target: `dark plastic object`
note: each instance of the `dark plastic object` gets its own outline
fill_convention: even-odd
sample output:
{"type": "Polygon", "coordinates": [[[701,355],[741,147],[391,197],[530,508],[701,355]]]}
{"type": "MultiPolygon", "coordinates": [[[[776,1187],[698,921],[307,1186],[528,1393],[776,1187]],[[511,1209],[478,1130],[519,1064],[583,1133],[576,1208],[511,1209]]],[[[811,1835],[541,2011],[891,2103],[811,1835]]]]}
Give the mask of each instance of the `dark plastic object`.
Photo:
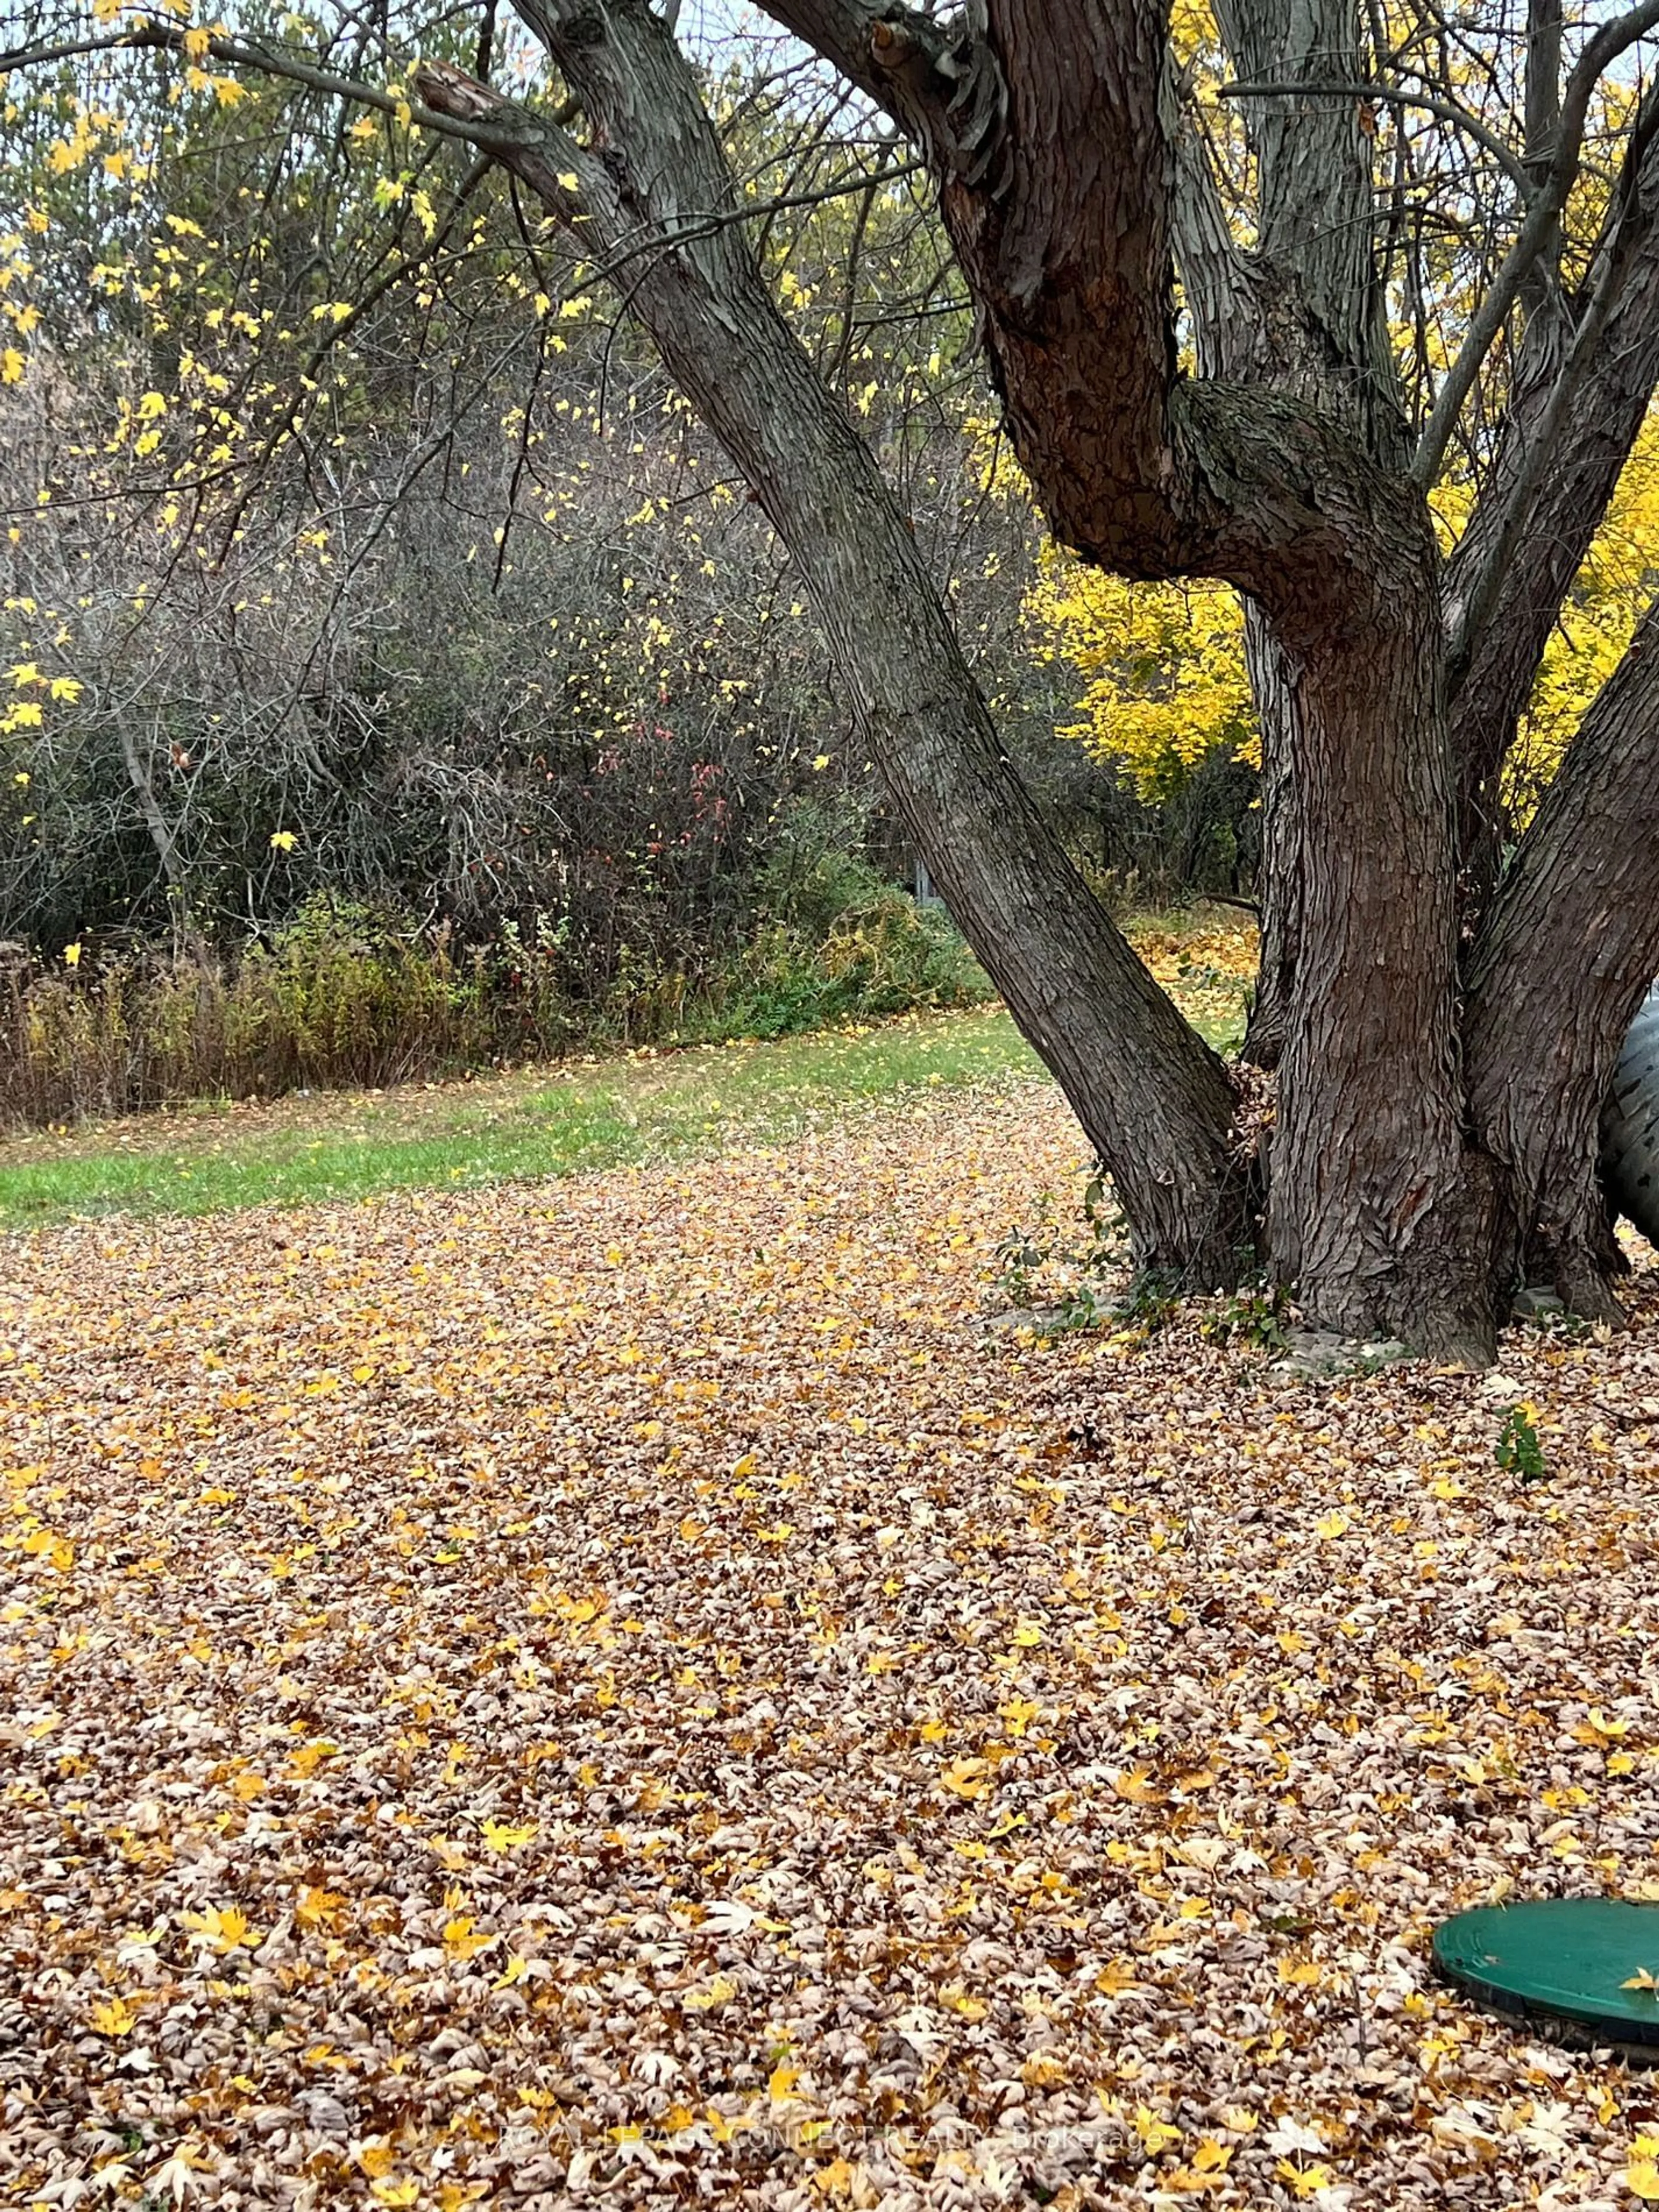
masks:
{"type": "Polygon", "coordinates": [[[1540,1901],[1468,1911],[1443,1923],[1434,1932],[1432,1948],[1437,1969],[1484,2005],[1522,2018],[1564,2041],[1616,2048],[1633,2058],[1659,2064],[1659,1991],[1642,1985],[1644,1978],[1659,1983],[1659,1906],[1595,1898],[1540,1901]]]}
{"type": "Polygon", "coordinates": [[[1659,1246],[1659,985],[1654,987],[1632,1024],[1616,1067],[1601,1120],[1602,1170],[1607,1190],[1620,1212],[1626,1216],[1649,1241],[1659,1246]]]}

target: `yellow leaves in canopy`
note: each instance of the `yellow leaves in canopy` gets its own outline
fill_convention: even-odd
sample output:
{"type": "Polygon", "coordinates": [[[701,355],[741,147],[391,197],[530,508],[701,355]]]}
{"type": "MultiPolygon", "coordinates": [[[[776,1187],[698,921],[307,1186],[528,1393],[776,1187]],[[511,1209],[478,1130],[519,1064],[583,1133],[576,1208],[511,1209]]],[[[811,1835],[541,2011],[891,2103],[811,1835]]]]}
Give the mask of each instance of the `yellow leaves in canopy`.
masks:
{"type": "MultiPolygon", "coordinates": [[[[1171,799],[1205,761],[1223,751],[1259,767],[1260,744],[1243,650],[1243,611],[1237,592],[1221,583],[1138,584],[1091,568],[1052,544],[1045,549],[1024,611],[1042,653],[1069,664],[1084,681],[1077,720],[1060,731],[1121,770],[1144,801],[1171,799]]],[[[1554,625],[1505,775],[1506,798],[1523,826],[1553,775],[1587,707],[1620,660],[1650,598],[1659,565],[1659,410],[1650,414],[1623,472],[1606,518],[1554,625]]],[[[1474,502],[1468,485],[1438,486],[1431,499],[1444,550],[1455,546],[1474,502]]],[[[1201,39],[1209,14],[1205,0],[1182,0],[1201,39]]]]}
{"type": "Polygon", "coordinates": [[[1210,0],[1174,0],[1170,21],[1171,46],[1177,63],[1182,69],[1190,68],[1201,53],[1215,51],[1220,44],[1210,0]]]}
{"type": "Polygon", "coordinates": [[[1079,703],[1080,720],[1061,730],[1101,759],[1115,763],[1148,803],[1172,797],[1206,759],[1221,750],[1259,764],[1259,744],[1243,650],[1243,613],[1237,594],[1219,583],[1136,584],[1090,568],[1055,547],[1043,552],[1025,610],[1048,659],[1066,660],[1086,682],[1079,703]]]}
{"type": "MultiPolygon", "coordinates": [[[[1659,557],[1659,411],[1650,411],[1623,471],[1605,518],[1555,622],[1504,777],[1504,797],[1522,827],[1557,770],[1585,709],[1622,657],[1653,592],[1659,557]]],[[[1439,487],[1431,498],[1443,546],[1449,551],[1467,520],[1474,499],[1467,484],[1439,487]]]]}

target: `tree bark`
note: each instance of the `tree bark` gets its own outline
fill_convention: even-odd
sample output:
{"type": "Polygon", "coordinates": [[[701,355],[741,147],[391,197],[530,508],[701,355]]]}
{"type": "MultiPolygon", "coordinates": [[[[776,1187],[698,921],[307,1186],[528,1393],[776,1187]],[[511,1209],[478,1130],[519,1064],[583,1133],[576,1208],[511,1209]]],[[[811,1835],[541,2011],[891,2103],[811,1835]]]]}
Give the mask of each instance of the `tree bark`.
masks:
{"type": "MultiPolygon", "coordinates": [[[[1272,636],[1288,805],[1275,822],[1296,927],[1279,954],[1286,1011],[1268,1221],[1272,1261],[1317,1323],[1480,1360],[1493,1348],[1495,1200],[1528,1133],[1494,1158],[1468,1139],[1456,1018],[1455,784],[1443,702],[1443,621],[1434,540],[1421,488],[1404,475],[1369,253],[1370,166],[1343,79],[1358,51],[1349,0],[1316,0],[1285,19],[1275,68],[1338,74],[1299,133],[1294,114],[1258,131],[1278,260],[1207,265],[1212,298],[1248,301],[1251,324],[1236,367],[1210,349],[1199,380],[1176,374],[1170,299],[1182,198],[1166,76],[1165,21],[1155,0],[987,0],[948,21],[869,0],[775,0],[772,11],[827,51],[927,149],[1020,459],[1058,536],[1128,576],[1218,575],[1250,596],[1272,636]]],[[[684,59],[644,0],[518,0],[595,127],[591,149],[451,70],[422,73],[423,96],[445,114],[489,118],[490,148],[599,251],[627,259],[630,298],[674,375],[745,474],[805,574],[870,744],[919,847],[1024,1029],[1056,1073],[1117,1182],[1144,1260],[1206,1282],[1231,1273],[1247,1218],[1241,1178],[1228,1147],[1229,1083],[1086,896],[1007,762],[903,523],[872,458],[788,334],[740,238],[742,213],[684,59]]],[[[1576,779],[1529,876],[1566,882],[1613,801],[1588,772],[1576,779]]]]}
{"type": "Polygon", "coordinates": [[[1278,1068],[1288,1033],[1302,921],[1304,856],[1297,805],[1297,696],[1291,672],[1261,609],[1248,598],[1244,604],[1245,656],[1257,715],[1261,760],[1260,780],[1261,852],[1256,894],[1261,922],[1257,980],[1241,1055],[1247,1063],[1269,1072],[1278,1068]]]}
{"type": "Polygon", "coordinates": [[[1450,761],[1438,687],[1439,611],[1433,538],[1422,507],[1402,484],[1374,507],[1374,590],[1364,620],[1312,606],[1296,629],[1279,622],[1297,693],[1292,732],[1302,900],[1301,943],[1293,979],[1269,1182],[1269,1252],[1315,1322],[1353,1336],[1401,1338],[1442,1357],[1490,1359],[1496,1324],[1490,1285],[1490,1183],[1481,1163],[1466,1149],[1454,1045],[1455,901],[1450,761]]]}
{"type": "MultiPolygon", "coordinates": [[[[932,873],[1028,1039],[1055,1074],[1111,1176],[1129,1222],[1137,1261],[1199,1289],[1234,1280],[1251,1241],[1245,1175],[1229,1139],[1235,1090],[1224,1067],[1159,989],[1084,884],[1008,759],[902,515],[868,450],[782,320],[736,225],[697,226],[695,217],[732,201],[731,181],[688,69],[666,28],[639,0],[615,0],[602,20],[570,0],[520,7],[583,101],[604,149],[549,149],[538,119],[524,116],[524,149],[502,157],[558,214],[571,212],[561,165],[577,164],[587,248],[635,248],[629,297],[672,374],[739,467],[802,571],[872,755],[932,873]]],[[[422,95],[441,112],[523,112],[449,69],[426,69],[422,95]]]]}
{"type": "Polygon", "coordinates": [[[1597,1172],[1599,1115],[1626,1033],[1659,964],[1659,607],[1650,609],[1627,654],[1593,703],[1498,894],[1470,962],[1465,1040],[1471,1120],[1478,1140],[1504,1173],[1498,1258],[1500,1288],[1510,1291],[1521,1282],[1551,1282],[1572,1310],[1599,1319],[1619,1316],[1609,1279],[1621,1267],[1597,1172]]]}

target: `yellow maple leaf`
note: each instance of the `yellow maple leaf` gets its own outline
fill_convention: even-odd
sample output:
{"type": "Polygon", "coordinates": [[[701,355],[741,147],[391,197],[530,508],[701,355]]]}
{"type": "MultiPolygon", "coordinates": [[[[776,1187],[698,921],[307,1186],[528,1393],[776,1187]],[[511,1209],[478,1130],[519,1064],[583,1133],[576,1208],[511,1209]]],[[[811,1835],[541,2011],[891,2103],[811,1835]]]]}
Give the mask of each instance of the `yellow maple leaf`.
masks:
{"type": "Polygon", "coordinates": [[[984,1796],[989,1788],[988,1762],[980,1758],[960,1758],[942,1771],[939,1778],[939,1788],[965,1802],[974,1802],[984,1796]]]}
{"type": "Polygon", "coordinates": [[[312,1740],[297,1747],[291,1755],[289,1763],[289,1771],[301,1778],[310,1778],[320,1764],[338,1755],[339,1747],[330,1740],[319,1738],[312,1740]]]}
{"type": "Polygon", "coordinates": [[[1112,1778],[1111,1786],[1115,1795],[1125,1802],[1141,1804],[1153,1804],[1162,1802],[1162,1796],[1152,1781],[1149,1771],[1143,1764],[1120,1772],[1112,1778]]]}
{"type": "Polygon", "coordinates": [[[394,2146],[382,2141],[369,2141],[357,2147],[352,2154],[363,2173],[373,2180],[389,2173],[398,2162],[398,2153],[394,2146]]]}
{"type": "Polygon", "coordinates": [[[1659,2164],[1650,2158],[1633,2158],[1627,2166],[1625,2177],[1625,2185],[1632,2195],[1644,2203],[1659,2203],[1659,2164]]]}
{"type": "Polygon", "coordinates": [[[95,2004],[90,2014],[90,2025],[96,2033],[118,2039],[129,2033],[137,2021],[138,2014],[125,1997],[117,1996],[95,2004]]]}
{"type": "Polygon", "coordinates": [[[443,1945],[450,1957],[459,1960],[469,1960],[497,1942],[495,1936],[477,1931],[471,1916],[457,1916],[447,1922],[443,1931],[443,1945]]]}
{"type": "Polygon", "coordinates": [[[702,1987],[687,1991],[680,2000],[684,2009],[701,2012],[715,2009],[730,2001],[737,1994],[737,1984],[729,1975],[720,1973],[702,1987]]]}
{"type": "Polygon", "coordinates": [[[971,2023],[985,2018],[988,2008],[982,2001],[972,1996],[960,1984],[953,1984],[945,1986],[940,1992],[940,2002],[948,2008],[971,2023]]]}
{"type": "Polygon", "coordinates": [[[209,1944],[221,1956],[238,1948],[254,1949],[264,1939],[261,1932],[252,1927],[239,1906],[233,1905],[223,1908],[210,1906],[200,1912],[185,1912],[181,1917],[183,1925],[209,1944]]]}
{"type": "Polygon", "coordinates": [[[1636,1991],[1659,1993],[1659,1979],[1650,1969],[1638,1969],[1637,1972],[1621,1983],[1621,1988],[1636,1991]]]}
{"type": "Polygon", "coordinates": [[[480,1832],[489,1850],[498,1855],[504,1854],[516,1846],[531,1841],[538,1832],[538,1824],[534,1822],[518,1826],[508,1826],[492,1818],[484,1820],[480,1832]]]}
{"type": "Polygon", "coordinates": [[[1349,1516],[1339,1509],[1331,1511],[1321,1518],[1316,1525],[1317,1532],[1322,1540],[1334,1540],[1346,1533],[1351,1526],[1349,1516]]]}
{"type": "Polygon", "coordinates": [[[384,2179],[371,2182],[371,2195],[379,2202],[388,2206],[404,2207],[416,2204],[420,2195],[420,2183],[412,2178],[397,2181],[384,2179]]]}
{"type": "Polygon", "coordinates": [[[1161,2118],[1146,2105],[1137,2106],[1132,2123],[1134,2130],[1150,2155],[1156,2156],[1181,2140],[1182,2130],[1161,2118]]]}
{"type": "Polygon", "coordinates": [[[769,2099],[774,2102],[780,2102],[788,2099],[799,2076],[799,2069],[785,2063],[780,2063],[774,2069],[769,2080],[769,2099]]]}
{"type": "Polygon", "coordinates": [[[1334,2178],[1332,2169],[1320,2161],[1306,2166],[1287,2159],[1280,2159],[1275,2168],[1276,2176],[1288,2185],[1298,2199],[1309,2197],[1320,2190],[1333,2185],[1334,2178]]]}
{"type": "Polygon", "coordinates": [[[1591,1746],[1620,1740],[1629,1733],[1630,1722],[1610,1719],[1600,1707],[1592,1707],[1584,1723],[1577,1725],[1571,1732],[1575,1741],[1591,1746]]]}

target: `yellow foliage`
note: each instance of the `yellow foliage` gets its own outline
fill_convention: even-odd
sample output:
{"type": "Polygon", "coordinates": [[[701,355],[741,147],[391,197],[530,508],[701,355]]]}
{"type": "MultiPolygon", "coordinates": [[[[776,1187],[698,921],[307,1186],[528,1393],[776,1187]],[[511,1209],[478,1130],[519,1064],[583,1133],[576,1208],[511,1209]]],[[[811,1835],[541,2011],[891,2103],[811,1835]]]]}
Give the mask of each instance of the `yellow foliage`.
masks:
{"type": "MultiPolygon", "coordinates": [[[[1085,680],[1077,720],[1060,732],[1121,769],[1143,799],[1152,803],[1173,796],[1203,761],[1221,750],[1259,766],[1259,739],[1243,655],[1243,616],[1237,593],[1219,583],[1136,584],[1091,569],[1056,547],[1046,547],[1025,609],[1042,653],[1070,664],[1085,680]]],[[[1620,660],[1659,580],[1659,409],[1644,424],[1602,524],[1556,622],[1506,769],[1505,796],[1523,826],[1557,770],[1585,709],[1620,660]]],[[[1454,547],[1474,501],[1467,483],[1437,486],[1431,498],[1444,550],[1454,547]]]]}
{"type": "Polygon", "coordinates": [[[1047,657],[1068,661],[1086,681],[1079,705],[1080,720],[1061,732],[1121,768],[1145,800],[1155,801],[1172,796],[1203,761],[1221,750],[1259,765],[1259,742],[1243,652],[1243,614],[1237,594],[1228,586],[1213,582],[1138,584],[1091,568],[1053,546],[1045,549],[1026,609],[1047,657]]]}
{"type": "Polygon", "coordinates": [[[1659,564],[1659,412],[1650,411],[1623,471],[1609,509],[1555,623],[1508,769],[1505,795],[1522,819],[1529,814],[1556,772],[1584,710],[1623,655],[1653,592],[1659,564]]]}

